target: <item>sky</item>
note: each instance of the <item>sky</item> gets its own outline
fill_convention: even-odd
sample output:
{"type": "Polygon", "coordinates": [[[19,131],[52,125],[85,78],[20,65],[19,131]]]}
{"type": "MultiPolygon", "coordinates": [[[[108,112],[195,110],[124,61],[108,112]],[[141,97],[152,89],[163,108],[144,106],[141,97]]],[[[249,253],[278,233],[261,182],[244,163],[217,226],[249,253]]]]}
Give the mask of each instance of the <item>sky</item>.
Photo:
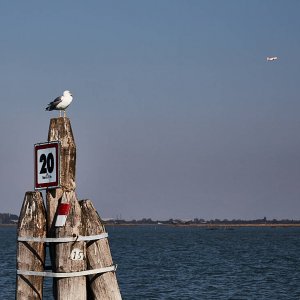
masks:
{"type": "Polygon", "coordinates": [[[142,219],[149,218],[162,220],[172,218],[191,219],[195,218],[214,219],[274,219],[300,219],[300,34],[299,1],[273,0],[195,0],[61,1],[1,1],[0,6],[0,86],[1,92],[0,129],[0,187],[1,191],[0,212],[19,213],[26,192],[34,189],[33,172],[33,144],[47,141],[50,118],[58,117],[58,112],[45,112],[45,106],[68,88],[75,98],[66,113],[71,122],[77,148],[77,192],[79,199],[91,199],[102,218],[142,219]],[[279,56],[278,61],[268,62],[266,56],[279,56]]]}

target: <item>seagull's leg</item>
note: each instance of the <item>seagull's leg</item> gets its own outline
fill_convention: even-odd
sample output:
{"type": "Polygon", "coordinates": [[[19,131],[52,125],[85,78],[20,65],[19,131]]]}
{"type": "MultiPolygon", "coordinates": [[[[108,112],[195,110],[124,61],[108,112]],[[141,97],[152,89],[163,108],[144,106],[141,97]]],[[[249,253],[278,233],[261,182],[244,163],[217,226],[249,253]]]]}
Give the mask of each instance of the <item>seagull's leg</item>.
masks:
{"type": "Polygon", "coordinates": [[[59,117],[61,117],[61,110],[59,110],[59,117]]]}
{"type": "Polygon", "coordinates": [[[64,118],[66,118],[66,111],[64,109],[64,118]]]}

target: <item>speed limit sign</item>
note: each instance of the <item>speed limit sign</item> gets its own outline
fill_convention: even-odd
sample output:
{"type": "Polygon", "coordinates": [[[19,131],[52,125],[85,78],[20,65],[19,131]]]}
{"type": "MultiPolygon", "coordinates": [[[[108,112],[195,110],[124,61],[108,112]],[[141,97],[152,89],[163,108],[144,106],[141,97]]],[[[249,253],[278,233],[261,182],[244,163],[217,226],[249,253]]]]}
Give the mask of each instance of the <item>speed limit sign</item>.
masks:
{"type": "Polygon", "coordinates": [[[59,140],[54,142],[34,144],[35,176],[34,174],[35,180],[35,189],[55,188],[59,187],[60,181],[60,163],[59,165],[60,157],[60,144],[59,140]]]}

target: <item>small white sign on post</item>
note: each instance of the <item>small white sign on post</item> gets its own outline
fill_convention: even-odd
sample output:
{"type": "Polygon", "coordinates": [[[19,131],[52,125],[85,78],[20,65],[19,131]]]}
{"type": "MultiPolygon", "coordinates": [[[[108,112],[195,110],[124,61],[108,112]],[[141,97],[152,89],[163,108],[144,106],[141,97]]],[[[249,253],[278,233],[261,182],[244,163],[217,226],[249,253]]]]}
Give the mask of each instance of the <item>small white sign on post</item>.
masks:
{"type": "Polygon", "coordinates": [[[57,142],[52,142],[35,144],[34,147],[35,172],[34,176],[35,180],[35,190],[40,189],[55,188],[59,187],[60,183],[60,141],[55,141],[57,142]]]}
{"type": "Polygon", "coordinates": [[[74,248],[71,252],[70,256],[71,260],[83,260],[84,258],[84,252],[81,250],[77,248],[74,248]]]}

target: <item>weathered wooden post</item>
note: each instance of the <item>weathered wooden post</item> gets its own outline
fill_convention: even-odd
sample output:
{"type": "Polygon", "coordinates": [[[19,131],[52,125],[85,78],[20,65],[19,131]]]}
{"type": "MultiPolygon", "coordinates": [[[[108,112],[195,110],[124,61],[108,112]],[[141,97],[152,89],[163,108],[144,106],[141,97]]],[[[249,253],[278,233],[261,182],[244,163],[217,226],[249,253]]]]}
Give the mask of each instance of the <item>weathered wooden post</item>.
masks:
{"type": "Polygon", "coordinates": [[[39,240],[43,239],[46,235],[46,215],[43,200],[40,192],[26,192],[23,204],[19,218],[18,229],[17,265],[17,281],[16,298],[17,300],[42,299],[43,285],[43,276],[29,275],[31,270],[32,272],[40,271],[44,271],[45,253],[45,244],[39,240]]]}
{"type": "Polygon", "coordinates": [[[75,192],[76,149],[70,121],[67,117],[51,119],[48,134],[48,143],[35,144],[35,189],[46,189],[46,213],[41,192],[26,192],[19,220],[18,234],[17,283],[16,300],[42,300],[43,276],[54,278],[54,296],[56,300],[96,300],[103,299],[120,300],[121,296],[115,274],[116,268],[113,264],[106,233],[100,218],[90,200],[79,202],[75,192]],[[44,271],[45,253],[45,243],[49,243],[52,271],[44,271]],[[92,292],[87,296],[87,289],[92,292]],[[87,276],[89,280],[87,286],[87,276]]]}
{"type": "MultiPolygon", "coordinates": [[[[76,147],[69,118],[60,117],[51,119],[49,128],[48,141],[60,141],[60,184],[60,188],[47,190],[47,216],[49,236],[54,238],[78,236],[82,234],[81,217],[81,210],[75,194],[76,183],[75,182],[76,158],[76,147]],[[57,217],[58,206],[64,203],[70,206],[65,225],[61,227],[56,227],[55,224],[57,217]]],[[[76,272],[86,270],[85,249],[85,244],[82,240],[81,242],[57,243],[51,247],[52,265],[55,272],[76,272]],[[74,252],[79,257],[72,257],[70,254],[74,252]]],[[[60,300],[81,300],[86,299],[86,276],[76,276],[56,279],[55,288],[55,299],[60,300]]]]}
{"type": "MultiPolygon", "coordinates": [[[[91,300],[110,299],[120,300],[121,296],[118,285],[115,272],[107,272],[102,274],[90,275],[88,282],[90,289],[92,292],[91,300]]],[[[88,242],[86,251],[87,259],[87,269],[96,269],[109,267],[113,265],[109,244],[107,238],[102,238],[104,239],[95,240],[88,242]]],[[[83,231],[86,236],[98,235],[106,233],[105,229],[97,212],[90,200],[81,200],[80,204],[82,211],[82,219],[84,231],[83,231]]]]}
{"type": "Polygon", "coordinates": [[[60,188],[52,189],[47,190],[47,218],[48,230],[53,234],[55,230],[55,226],[54,219],[57,209],[58,205],[58,201],[61,199],[64,192],[75,191],[76,185],[75,181],[76,161],[76,147],[71,126],[69,118],[54,118],[50,120],[48,135],[48,141],[60,141],[61,146],[60,151],[61,155],[60,156],[60,188]]]}

